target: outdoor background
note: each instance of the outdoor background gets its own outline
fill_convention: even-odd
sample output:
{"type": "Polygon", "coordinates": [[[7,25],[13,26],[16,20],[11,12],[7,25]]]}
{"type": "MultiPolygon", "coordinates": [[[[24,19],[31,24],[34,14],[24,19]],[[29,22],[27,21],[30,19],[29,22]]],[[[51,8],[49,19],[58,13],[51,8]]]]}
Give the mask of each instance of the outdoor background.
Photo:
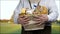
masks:
{"type": "MultiPolygon", "coordinates": [[[[0,28],[0,33],[3,34],[20,34],[22,29],[21,30],[21,25],[19,24],[8,24],[10,23],[9,20],[10,20],[15,9],[19,2],[19,0],[0,0],[0,25],[1,23],[0,28]]],[[[55,0],[58,10],[59,15],[56,21],[52,23],[52,32],[50,33],[55,34],[60,34],[59,30],[60,31],[59,27],[60,29],[60,0],[55,0]]]]}

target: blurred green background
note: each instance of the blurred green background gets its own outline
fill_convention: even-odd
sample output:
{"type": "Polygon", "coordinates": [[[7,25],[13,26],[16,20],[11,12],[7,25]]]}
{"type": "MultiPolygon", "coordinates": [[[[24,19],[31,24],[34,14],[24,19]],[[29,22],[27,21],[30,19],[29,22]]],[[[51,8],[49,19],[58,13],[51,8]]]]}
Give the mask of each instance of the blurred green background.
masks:
{"type": "Polygon", "coordinates": [[[58,20],[52,23],[52,32],[50,33],[55,34],[60,34],[60,20],[58,20]]]}
{"type": "MultiPolygon", "coordinates": [[[[5,20],[1,21],[0,19],[0,34],[21,34],[22,29],[20,24],[10,24],[9,25],[8,20],[5,20]]],[[[60,34],[60,21],[56,20],[56,21],[52,23],[52,29],[51,32],[52,30],[51,34],[60,34]]]]}
{"type": "MultiPolygon", "coordinates": [[[[14,10],[18,4],[20,0],[12,0],[8,1],[10,0],[4,0],[6,1],[1,0],[1,6],[0,4],[1,8],[1,13],[0,17],[2,17],[0,19],[9,19],[13,13],[14,11],[14,10]]],[[[20,24],[16,25],[18,24],[14,24],[11,22],[7,22],[10,20],[0,20],[0,34],[21,34],[22,29],[20,24]],[[11,25],[11,23],[12,23],[12,24],[11,25]]],[[[56,21],[52,23],[52,31],[51,29],[52,32],[50,33],[55,34],[60,34],[60,28],[59,30],[60,26],[60,6],[59,4],[60,0],[55,0],[56,2],[56,4],[58,8],[59,17],[58,18],[59,20],[56,21]]],[[[11,19],[11,21],[12,21],[12,20],[11,19]]]]}

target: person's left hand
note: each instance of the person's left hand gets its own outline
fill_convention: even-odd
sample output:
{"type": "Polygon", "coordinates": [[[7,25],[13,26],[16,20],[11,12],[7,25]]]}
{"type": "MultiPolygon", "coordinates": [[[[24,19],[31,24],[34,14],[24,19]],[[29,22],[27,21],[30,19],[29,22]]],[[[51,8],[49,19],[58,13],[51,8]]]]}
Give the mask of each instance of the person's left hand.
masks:
{"type": "Polygon", "coordinates": [[[46,23],[44,22],[48,21],[48,16],[46,14],[43,14],[38,16],[33,16],[36,17],[32,19],[37,22],[36,24],[40,25],[46,23]]]}

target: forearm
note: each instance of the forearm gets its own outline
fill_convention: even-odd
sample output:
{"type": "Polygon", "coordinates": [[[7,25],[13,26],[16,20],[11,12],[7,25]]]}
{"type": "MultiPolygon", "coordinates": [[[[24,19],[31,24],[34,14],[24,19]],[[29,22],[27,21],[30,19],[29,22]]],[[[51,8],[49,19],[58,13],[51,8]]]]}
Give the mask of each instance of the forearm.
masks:
{"type": "Polygon", "coordinates": [[[57,19],[58,15],[59,14],[55,11],[56,12],[52,12],[52,13],[48,15],[48,21],[55,21],[57,19]]]}
{"type": "Polygon", "coordinates": [[[17,20],[20,13],[21,9],[23,6],[23,1],[21,0],[20,1],[15,10],[14,11],[14,17],[13,15],[14,19],[14,23],[17,23],[17,20]]]}
{"type": "Polygon", "coordinates": [[[48,21],[55,21],[57,19],[58,15],[58,10],[54,0],[51,0],[49,4],[49,10],[48,21]]]}

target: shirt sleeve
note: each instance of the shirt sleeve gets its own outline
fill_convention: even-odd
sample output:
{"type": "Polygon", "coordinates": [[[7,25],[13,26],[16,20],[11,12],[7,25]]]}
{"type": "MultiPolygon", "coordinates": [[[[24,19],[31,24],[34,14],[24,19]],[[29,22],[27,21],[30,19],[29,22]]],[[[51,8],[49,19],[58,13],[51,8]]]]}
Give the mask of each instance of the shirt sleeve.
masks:
{"type": "Polygon", "coordinates": [[[48,21],[55,21],[57,19],[58,15],[58,10],[55,3],[55,0],[50,0],[49,3],[49,10],[48,21]]]}
{"type": "Polygon", "coordinates": [[[14,9],[14,14],[13,19],[14,17],[14,23],[17,24],[17,22],[18,16],[20,12],[23,5],[23,4],[22,0],[20,0],[20,1],[15,10],[14,9]]]}

